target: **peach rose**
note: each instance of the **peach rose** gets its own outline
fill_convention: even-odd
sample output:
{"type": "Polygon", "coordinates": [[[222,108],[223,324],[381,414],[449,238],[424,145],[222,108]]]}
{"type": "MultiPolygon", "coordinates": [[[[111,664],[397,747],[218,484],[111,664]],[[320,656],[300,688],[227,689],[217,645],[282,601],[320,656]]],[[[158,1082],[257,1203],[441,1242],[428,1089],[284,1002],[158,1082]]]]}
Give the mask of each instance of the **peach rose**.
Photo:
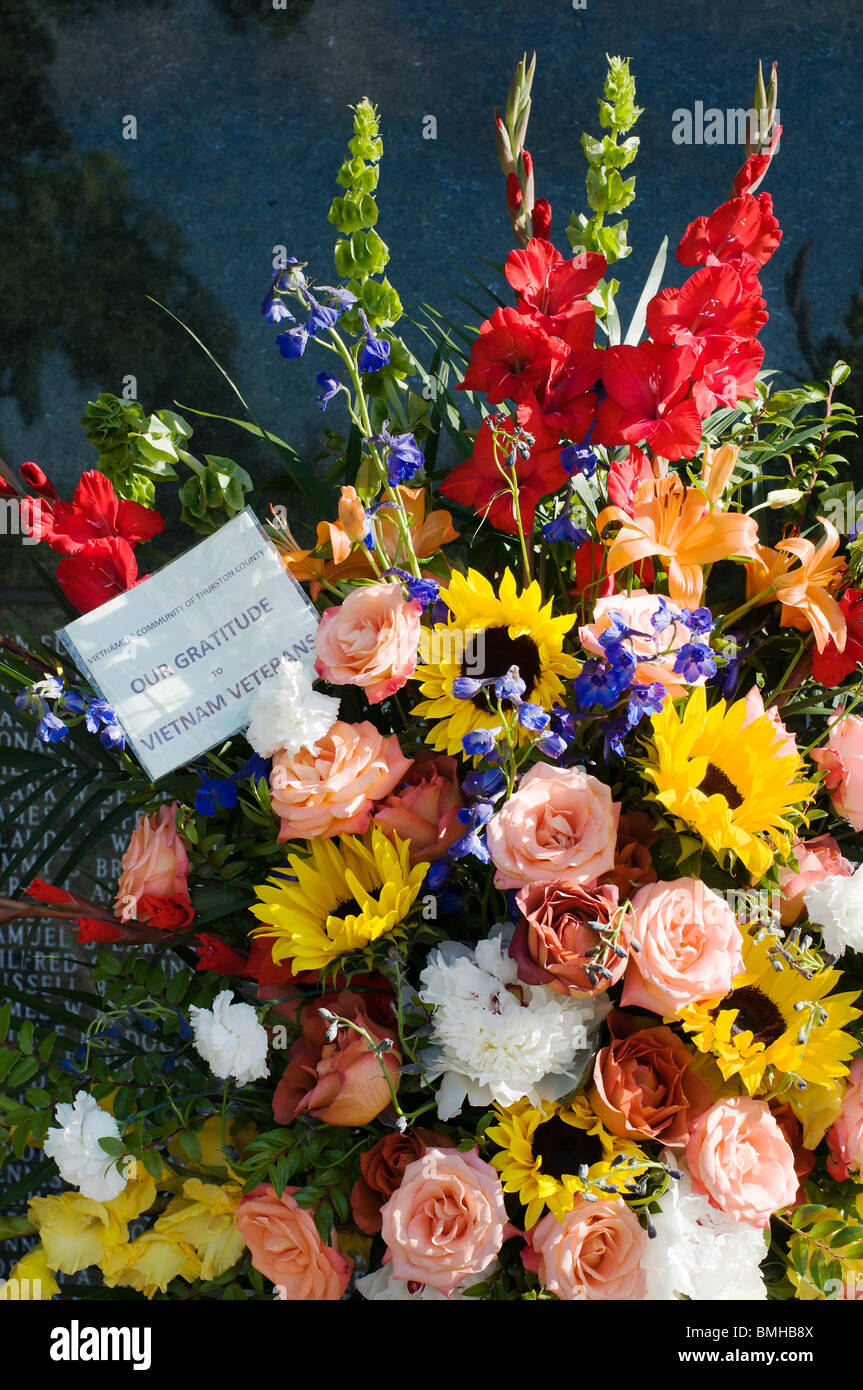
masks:
{"type": "Polygon", "coordinates": [[[496,1257],[509,1231],[502,1186],[497,1172],[474,1151],[464,1153],[454,1149],[430,1148],[422,1157],[407,1165],[401,1184],[381,1209],[381,1235],[388,1248],[394,1278],[428,1284],[447,1294],[467,1276],[484,1271],[496,1257]]]}
{"type": "Polygon", "coordinates": [[[695,1001],[728,994],[735,976],[743,971],[742,938],[735,915],[724,899],[694,878],[683,878],[670,882],[660,881],[639,890],[631,900],[634,918],[633,936],[642,949],[630,954],[621,1002],[623,1006],[641,1006],[666,1017],[674,1017],[695,1001]]]}
{"type": "Polygon", "coordinates": [[[375,802],[384,799],[404,776],[411,763],[402,753],[396,735],[384,736],[369,721],[352,725],[338,720],[312,749],[304,748],[292,755],[282,751],[275,755],[269,781],[273,808],[281,820],[279,842],[296,838],[331,837],[344,833],[365,833],[375,802]]]}
{"type": "Polygon", "coordinates": [[[154,814],[140,817],[121,862],[121,871],[114,911],[124,922],[136,917],[140,899],[176,899],[191,908],[188,895],[189,860],[185,843],[176,826],[177,803],[164,805],[154,814]]]}
{"type": "Polygon", "coordinates": [[[262,1184],[242,1199],[235,1214],[235,1224],[250,1252],[252,1265],[277,1287],[282,1299],[292,1301],[337,1301],[342,1298],[350,1278],[353,1262],[336,1250],[324,1244],[317,1231],[311,1211],[300,1206],[292,1196],[299,1188],[286,1187],[279,1199],[271,1184],[262,1184]]]}
{"type": "Polygon", "coordinates": [[[693,1190],[708,1196],[710,1203],[735,1220],[765,1228],[773,1214],[795,1202],[798,1184],[792,1149],[766,1102],[746,1096],[737,1096],[717,1103],[691,1124],[686,1156],[692,1176],[693,1190]]]}
{"type": "Polygon", "coordinates": [[[560,1222],[551,1212],[529,1231],[522,1259],[525,1267],[536,1273],[542,1286],[562,1300],[603,1300],[630,1301],[643,1299],[646,1294],[646,1277],[643,1260],[648,1238],[635,1215],[621,1199],[592,1203],[580,1198],[560,1222]]]}
{"type": "Polygon", "coordinates": [[[455,1141],[444,1135],[418,1127],[409,1132],[386,1134],[360,1156],[361,1175],[355,1183],[351,1193],[351,1207],[354,1222],[365,1234],[377,1234],[381,1229],[381,1207],[401,1184],[406,1168],[413,1162],[422,1157],[429,1148],[446,1148],[455,1146],[455,1141]]]}
{"type": "Polygon", "coordinates": [[[417,600],[405,600],[400,583],[378,583],[355,588],[342,603],[326,610],[321,618],[316,637],[317,660],[315,668],[319,676],[335,685],[353,685],[361,687],[370,703],[379,703],[404,686],[416,669],[422,612],[422,607],[417,600]]]}
{"type": "Polygon", "coordinates": [[[781,925],[788,926],[797,921],[804,909],[804,894],[806,889],[828,877],[849,877],[853,871],[852,865],[843,857],[835,839],[829,835],[823,835],[804,842],[796,839],[792,847],[792,852],[798,863],[797,872],[788,867],[778,866],[779,885],[782,897],[780,916],[781,925]]]}
{"type": "Polygon", "coordinates": [[[609,787],[582,770],[537,764],[523,777],[517,790],[487,824],[487,847],[496,867],[495,886],[506,889],[533,883],[567,883],[593,887],[600,876],[613,868],[620,803],[613,803],[609,787]]]}
{"type": "Polygon", "coordinates": [[[605,991],[620,978],[625,969],[631,932],[631,916],[617,913],[618,895],[616,887],[608,886],[591,891],[576,885],[571,886],[535,883],[523,888],[516,896],[516,905],[521,915],[509,946],[509,955],[516,963],[520,980],[532,985],[541,984],[561,994],[594,995],[605,991]],[[596,931],[598,923],[608,935],[603,940],[596,931]],[[622,957],[614,950],[615,944],[623,949],[622,957]]]}
{"type": "Polygon", "coordinates": [[[841,709],[828,721],[830,730],[826,747],[813,750],[811,758],[827,772],[826,785],[832,795],[833,807],[838,814],[849,821],[855,831],[863,831],[863,718],[855,715],[845,715],[841,709]]]}
{"type": "Polygon", "coordinates": [[[612,1041],[596,1055],[590,1097],[592,1106],[610,1132],[622,1138],[645,1139],[674,1148],[683,1148],[688,1141],[688,1124],[714,1102],[713,1092],[691,1068],[693,1054],[671,1029],[665,1026],[639,1027],[636,1020],[615,1009],[607,1020],[612,1041]]]}
{"type": "Polygon", "coordinates": [[[315,1119],[334,1125],[350,1126],[369,1124],[392,1100],[384,1066],[394,1090],[398,1090],[398,1074],[402,1061],[393,1032],[382,1024],[383,1009],[346,990],[339,994],[322,996],[301,1010],[302,1035],[291,1047],[286,1068],[273,1094],[273,1113],[277,1124],[290,1124],[297,1114],[307,1113],[315,1119]],[[388,1039],[391,1048],[380,1057],[374,1054],[366,1038],[348,1025],[338,1025],[335,1036],[329,1040],[330,1023],[318,1012],[322,1007],[361,1026],[377,1044],[388,1039]]]}
{"type": "Polygon", "coordinates": [[[838,1181],[844,1181],[851,1175],[859,1175],[863,1169],[863,1058],[858,1058],[850,1063],[848,1076],[843,1096],[841,1113],[826,1134],[830,1152],[827,1162],[828,1171],[838,1181]]]}
{"type": "Polygon", "coordinates": [[[639,661],[633,679],[636,684],[662,683],[673,698],[684,694],[688,684],[703,684],[704,676],[688,683],[674,669],[675,656],[679,648],[693,640],[690,631],[677,617],[681,611],[679,605],[639,588],[630,594],[612,595],[598,599],[593,611],[593,623],[579,627],[579,638],[586,651],[597,656],[604,656],[604,650],[598,638],[612,626],[611,614],[616,613],[637,634],[623,639],[626,647],[635,657],[648,659],[639,661]],[[652,626],[652,618],[664,607],[674,620],[657,633],[652,626]]]}
{"type": "Polygon", "coordinates": [[[423,750],[411,765],[400,786],[377,807],[372,822],[386,832],[390,831],[409,841],[411,863],[435,861],[445,856],[449,847],[465,833],[465,829],[458,819],[458,812],[467,805],[457,778],[457,764],[454,758],[423,750]]]}
{"type": "Polygon", "coordinates": [[[774,752],[777,757],[800,756],[795,736],[784,725],[775,706],[766,711],[760,690],[756,687],[752,687],[745,696],[744,703],[746,714],[743,726],[744,728],[758,718],[766,714],[776,730],[776,742],[774,746],[774,752]]]}

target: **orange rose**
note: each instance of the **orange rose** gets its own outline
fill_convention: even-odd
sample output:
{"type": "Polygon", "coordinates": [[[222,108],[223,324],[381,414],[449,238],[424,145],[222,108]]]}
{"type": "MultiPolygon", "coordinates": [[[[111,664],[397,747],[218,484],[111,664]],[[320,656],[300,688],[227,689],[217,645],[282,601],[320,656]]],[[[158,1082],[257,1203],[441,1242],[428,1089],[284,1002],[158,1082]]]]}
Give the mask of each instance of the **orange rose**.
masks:
{"type": "Polygon", "coordinates": [[[454,758],[423,751],[417,757],[398,788],[379,805],[372,818],[373,823],[386,832],[391,831],[410,842],[411,864],[421,861],[433,862],[443,857],[451,845],[465,833],[457,814],[466,804],[456,775],[457,765],[454,758]]]}
{"type": "Polygon", "coordinates": [[[252,1264],[278,1288],[280,1299],[292,1301],[339,1301],[344,1294],[352,1269],[352,1261],[321,1241],[310,1211],[299,1206],[293,1196],[298,1188],[285,1188],[280,1199],[271,1184],[263,1184],[243,1198],[235,1214],[235,1223],[251,1255],[252,1264]]]}
{"type": "Polygon", "coordinates": [[[396,735],[384,736],[368,721],[353,725],[338,720],[312,748],[304,748],[294,755],[283,751],[276,754],[270,776],[272,807],[281,820],[279,841],[366,832],[375,802],[388,796],[409,769],[410,761],[403,756],[396,735]]]}
{"type": "Polygon", "coordinates": [[[592,995],[605,991],[622,976],[627,964],[627,953],[631,936],[631,919],[627,913],[618,924],[617,888],[610,885],[590,891],[575,884],[570,886],[536,883],[523,888],[515,897],[520,916],[508,952],[516,963],[520,980],[531,985],[541,984],[561,994],[592,995]],[[601,938],[597,929],[598,924],[607,934],[601,938]],[[615,945],[623,951],[622,957],[615,951],[615,945]]]}
{"type": "Polygon", "coordinates": [[[592,1106],[610,1132],[622,1138],[644,1139],[678,1148],[684,1147],[688,1139],[688,1125],[714,1102],[710,1088],[691,1070],[693,1054],[670,1028],[661,1025],[641,1028],[632,1017],[615,1009],[607,1020],[612,1040],[596,1057],[590,1096],[592,1106]]]}
{"type": "Polygon", "coordinates": [[[336,995],[324,996],[303,1009],[301,1016],[303,1033],[291,1048],[286,1069],[273,1095],[273,1115],[278,1124],[290,1124],[298,1113],[306,1113],[329,1124],[350,1126],[368,1124],[391,1102],[391,1094],[384,1067],[389,1076],[393,1089],[397,1089],[402,1054],[394,1047],[394,1034],[369,1013],[384,1013],[348,990],[336,995]],[[389,1041],[390,1050],[376,1056],[365,1037],[347,1025],[331,1025],[318,1011],[323,1007],[334,1014],[351,1020],[366,1031],[376,1044],[389,1041]],[[336,1036],[327,1039],[332,1026],[336,1036]]]}

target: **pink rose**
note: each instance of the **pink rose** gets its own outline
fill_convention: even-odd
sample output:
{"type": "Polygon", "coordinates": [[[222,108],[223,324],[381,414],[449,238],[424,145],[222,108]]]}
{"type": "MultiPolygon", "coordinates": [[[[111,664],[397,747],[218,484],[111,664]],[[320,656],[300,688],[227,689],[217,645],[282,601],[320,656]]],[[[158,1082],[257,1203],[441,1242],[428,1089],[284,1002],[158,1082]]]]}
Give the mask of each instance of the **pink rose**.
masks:
{"type": "Polygon", "coordinates": [[[773,1214],[795,1202],[798,1184],[793,1151],[765,1101],[744,1095],[718,1102],[692,1123],[686,1154],[694,1191],[708,1196],[710,1203],[734,1219],[765,1227],[773,1214]]]}
{"type": "Polygon", "coordinates": [[[675,656],[679,648],[692,640],[691,632],[678,618],[680,607],[671,601],[638,588],[629,595],[623,594],[600,598],[594,607],[592,624],[579,627],[579,638],[584,649],[596,656],[604,656],[604,650],[598,638],[612,626],[611,613],[619,613],[628,626],[639,635],[624,638],[626,648],[635,656],[650,658],[639,662],[634,677],[635,684],[648,684],[655,681],[661,682],[673,698],[683,694],[687,685],[704,684],[704,676],[687,683],[674,669],[675,656]],[[672,621],[658,632],[653,629],[652,618],[662,611],[663,604],[672,621]]]}
{"type": "Polygon", "coordinates": [[[452,844],[464,835],[465,829],[458,819],[458,813],[466,804],[457,777],[457,764],[454,758],[424,750],[417,757],[406,774],[400,786],[378,806],[372,822],[386,832],[394,832],[401,838],[410,841],[410,855],[412,864],[420,861],[433,862],[443,857],[452,844]]]}
{"type": "Polygon", "coordinates": [[[338,720],[312,748],[304,747],[293,755],[281,750],[275,756],[269,782],[273,809],[281,820],[279,842],[296,838],[330,837],[344,833],[365,833],[375,802],[384,799],[404,776],[411,763],[402,753],[396,735],[384,736],[368,721],[353,725],[338,720]]]}
{"type": "Polygon", "coordinates": [[[845,1181],[851,1174],[858,1175],[863,1169],[863,1057],[851,1062],[839,1116],[826,1135],[830,1151],[827,1163],[828,1171],[838,1181],[845,1181]]]}
{"type": "Polygon", "coordinates": [[[852,865],[843,857],[835,839],[829,835],[823,835],[804,842],[797,839],[791,849],[798,863],[797,872],[787,867],[779,866],[778,875],[782,899],[780,918],[782,927],[792,925],[800,916],[804,907],[804,892],[811,886],[829,877],[848,877],[853,873],[852,865]]]}
{"type": "Polygon", "coordinates": [[[114,910],[124,921],[136,917],[139,900],[146,898],[177,898],[191,909],[188,894],[189,861],[185,843],[176,826],[177,804],[169,806],[163,805],[156,814],[140,817],[121,862],[121,870],[114,910]]]}
{"type": "Polygon", "coordinates": [[[335,685],[353,685],[361,687],[370,703],[379,703],[404,686],[416,669],[422,610],[418,600],[405,600],[400,583],[378,583],[355,588],[340,605],[327,609],[321,618],[316,637],[317,660],[316,669],[319,676],[335,685]]]}
{"type": "Polygon", "coordinates": [[[280,1199],[271,1184],[262,1184],[242,1199],[235,1213],[235,1224],[250,1253],[252,1265],[276,1286],[282,1299],[292,1301],[338,1301],[343,1297],[354,1262],[321,1241],[310,1210],[299,1205],[292,1194],[300,1189],[286,1186],[280,1199]]]}
{"type": "Polygon", "coordinates": [[[418,1281],[448,1293],[468,1275],[482,1273],[496,1257],[509,1231],[502,1186],[497,1172],[474,1151],[464,1153],[454,1149],[429,1148],[424,1155],[407,1166],[401,1184],[381,1209],[381,1233],[392,1261],[392,1275],[397,1279],[418,1281]]]}
{"type": "Polygon", "coordinates": [[[582,770],[537,764],[523,777],[517,790],[488,823],[487,846],[497,868],[495,886],[506,889],[530,883],[567,883],[593,887],[601,875],[613,869],[620,804],[613,802],[609,787],[582,770]]]}
{"type": "Polygon", "coordinates": [[[634,918],[633,937],[641,945],[642,951],[630,953],[621,1004],[646,1008],[662,1016],[673,1017],[695,1001],[728,994],[735,976],[743,971],[742,938],[735,915],[724,899],[696,879],[682,878],[672,882],[658,882],[638,890],[632,901],[634,918]]]}
{"type": "Polygon", "coordinates": [[[519,978],[529,985],[541,984],[561,994],[594,995],[604,992],[621,977],[625,970],[631,933],[631,916],[618,911],[618,888],[608,884],[591,891],[576,885],[530,884],[516,895],[516,905],[520,914],[509,948],[509,955],[516,962],[519,978]],[[603,939],[597,935],[597,924],[608,934],[603,939]],[[619,955],[614,947],[622,948],[623,954],[619,955]]]}
{"type": "Polygon", "coordinates": [[[845,715],[840,708],[829,720],[830,731],[826,747],[814,750],[811,755],[813,761],[827,772],[826,785],[831,794],[835,811],[850,822],[855,831],[863,831],[863,718],[855,715],[845,715]]]}
{"type": "Polygon", "coordinates": [[[775,706],[766,711],[760,690],[753,686],[748,692],[744,700],[746,715],[743,726],[744,728],[758,718],[766,714],[776,731],[776,741],[774,752],[777,757],[800,756],[795,736],[784,725],[775,706]]]}
{"type": "Polygon", "coordinates": [[[646,1277],[643,1260],[649,1237],[633,1213],[621,1199],[592,1203],[580,1198],[561,1222],[550,1212],[527,1234],[527,1244],[522,1254],[523,1264],[537,1275],[542,1286],[562,1300],[608,1300],[623,1301],[642,1300],[646,1294],[646,1277]]]}

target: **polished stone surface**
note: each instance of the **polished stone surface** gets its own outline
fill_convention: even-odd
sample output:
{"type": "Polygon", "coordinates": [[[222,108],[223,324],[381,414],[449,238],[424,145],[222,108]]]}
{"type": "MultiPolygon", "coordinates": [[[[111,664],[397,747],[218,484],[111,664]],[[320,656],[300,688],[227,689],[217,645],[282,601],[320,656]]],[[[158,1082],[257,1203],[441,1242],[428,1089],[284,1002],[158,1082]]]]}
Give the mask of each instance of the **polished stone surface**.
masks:
{"type": "MultiPolygon", "coordinates": [[[[77,424],[85,402],[101,390],[119,391],[130,373],[147,408],[181,404],[236,413],[236,402],[194,344],[145,297],[150,294],[184,317],[233,374],[262,420],[312,459],[323,423],[340,427],[333,408],[323,422],[313,399],[318,357],[285,363],[259,310],[274,244],[285,243],[324,280],[332,277],[332,230],[325,218],[350,126],[349,103],[366,94],[380,105],[385,143],[378,227],[392,251],[390,274],[412,316],[424,299],[468,322],[478,318],[454,296],[474,297],[461,265],[486,275],[478,256],[502,260],[511,243],[491,134],[490,109],[504,100],[513,65],[525,48],[539,52],[530,135],[539,192],[552,200],[558,243],[571,207],[582,207],[584,163],[578,134],[595,129],[605,50],[631,55],[644,113],[629,234],[636,251],[622,267],[621,316],[632,308],[664,230],[675,242],[690,219],[721,202],[740,159],[738,147],[674,145],[671,114],[678,108],[748,106],[757,58],[779,61],[783,143],[768,180],[786,240],[763,277],[772,319],[764,333],[769,366],[804,374],[783,281],[803,244],[814,242],[807,278],[815,337],[838,331],[863,263],[856,175],[863,118],[852,97],[861,56],[861,10],[857,4],[711,0],[588,0],[580,11],[568,0],[436,0],[286,0],[284,10],[265,0],[137,0],[133,5],[87,0],[1,0],[3,47],[0,278],[4,350],[0,367],[0,453],[12,466],[33,457],[68,487],[93,456],[77,424]],[[422,139],[423,116],[437,117],[437,141],[422,139]],[[123,140],[124,116],[137,121],[137,139],[123,140]]],[[[227,427],[204,427],[199,446],[237,457],[256,472],[269,466],[227,427]]]]}

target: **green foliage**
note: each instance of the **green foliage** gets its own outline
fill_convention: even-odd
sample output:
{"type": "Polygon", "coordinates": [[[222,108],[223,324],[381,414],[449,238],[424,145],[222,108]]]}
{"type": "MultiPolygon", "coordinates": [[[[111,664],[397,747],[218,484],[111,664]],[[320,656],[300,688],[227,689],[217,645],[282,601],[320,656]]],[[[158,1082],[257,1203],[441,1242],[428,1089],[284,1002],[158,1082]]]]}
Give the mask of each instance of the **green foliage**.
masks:
{"type": "Polygon", "coordinates": [[[209,535],[243,510],[246,504],[246,493],[252,490],[253,482],[249,474],[230,458],[205,455],[206,467],[199,473],[193,474],[179,490],[178,494],[182,507],[181,520],[200,534],[209,535]]]}
{"type": "MultiPolygon", "coordinates": [[[[378,219],[378,209],[374,194],[379,178],[378,164],[383,153],[377,109],[366,97],[354,107],[354,134],[349,144],[349,155],[337,173],[337,182],[346,191],[333,199],[328,215],[330,221],[341,235],[334,248],[334,262],[338,275],[348,281],[350,290],[356,294],[370,324],[375,329],[392,327],[402,315],[402,307],[397,293],[387,279],[381,277],[389,259],[388,247],[374,229],[378,219]]],[[[348,331],[358,332],[360,325],[359,316],[355,310],[343,318],[348,331]]]]}
{"type": "Polygon", "coordinates": [[[148,416],[139,402],[123,400],[109,393],[104,393],[88,404],[81,421],[87,441],[99,452],[97,468],[112,482],[118,495],[149,506],[153,504],[155,482],[177,478],[175,466],[179,461],[179,452],[192,433],[191,427],[173,411],[162,411],[148,416]]]}
{"type": "Polygon", "coordinates": [[[825,1299],[835,1299],[846,1278],[855,1279],[855,1271],[849,1267],[851,1263],[863,1259],[863,1225],[856,1210],[849,1214],[819,1203],[806,1203],[792,1210],[789,1224],[795,1233],[789,1237],[787,1253],[788,1262],[799,1282],[809,1284],[825,1299]]]}

